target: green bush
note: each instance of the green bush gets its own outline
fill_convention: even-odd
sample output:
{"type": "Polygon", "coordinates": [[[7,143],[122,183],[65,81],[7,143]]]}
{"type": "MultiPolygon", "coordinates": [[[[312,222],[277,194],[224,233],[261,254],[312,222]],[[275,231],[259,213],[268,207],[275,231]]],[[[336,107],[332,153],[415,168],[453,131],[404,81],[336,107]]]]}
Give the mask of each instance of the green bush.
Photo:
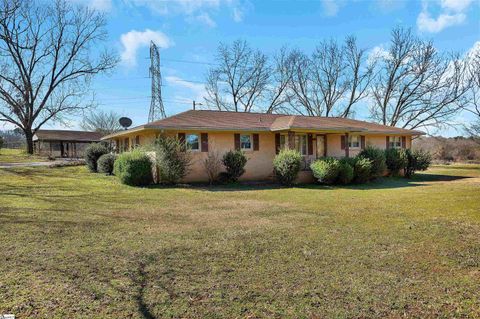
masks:
{"type": "Polygon", "coordinates": [[[226,169],[226,173],[230,182],[236,182],[240,176],[244,174],[245,170],[244,168],[247,162],[247,158],[243,152],[238,150],[233,151],[231,150],[224,154],[222,162],[226,169]]]}
{"type": "Polygon", "coordinates": [[[358,156],[354,158],[354,162],[353,166],[354,172],[353,182],[356,183],[365,183],[370,180],[371,177],[372,163],[370,160],[361,156],[358,156]]]}
{"type": "Polygon", "coordinates": [[[391,148],[385,150],[385,154],[386,164],[388,170],[391,175],[398,175],[401,170],[403,170],[406,164],[406,160],[404,156],[401,155],[402,150],[391,148]]]}
{"type": "Polygon", "coordinates": [[[114,154],[108,153],[110,154],[105,154],[101,156],[98,160],[97,165],[98,170],[100,173],[104,173],[108,175],[112,175],[114,167],[114,164],[116,157],[114,154]]]}
{"type": "Polygon", "coordinates": [[[156,163],[158,167],[161,182],[168,184],[176,184],[187,175],[192,160],[191,153],[185,150],[185,144],[177,138],[160,136],[155,142],[153,146],[153,150],[156,156],[156,163]]]}
{"type": "Polygon", "coordinates": [[[386,164],[385,153],[384,151],[374,147],[368,146],[360,152],[359,156],[371,160],[371,166],[370,177],[374,179],[383,176],[386,170],[386,164]]]}
{"type": "Polygon", "coordinates": [[[301,168],[301,164],[302,158],[301,154],[297,150],[283,149],[274,157],[273,164],[275,175],[279,182],[284,185],[292,185],[294,182],[301,168]]]}
{"type": "Polygon", "coordinates": [[[350,158],[344,158],[340,160],[340,162],[337,179],[336,182],[340,184],[348,184],[353,180],[354,176],[354,170],[351,164],[354,163],[354,159],[350,158]]]}
{"type": "Polygon", "coordinates": [[[2,149],[4,144],[4,140],[2,136],[0,136],[0,149],[2,149]]]}
{"type": "Polygon", "coordinates": [[[97,163],[99,158],[103,155],[108,153],[108,149],[102,144],[98,143],[91,143],[85,150],[85,161],[87,166],[91,172],[97,172],[97,163]]]}
{"type": "Polygon", "coordinates": [[[404,168],[404,176],[408,178],[412,177],[416,171],[422,171],[427,170],[431,163],[431,156],[428,152],[421,150],[417,150],[411,151],[410,149],[406,149],[401,151],[401,156],[406,164],[404,168]]]}
{"type": "Polygon", "coordinates": [[[323,158],[315,161],[310,165],[312,171],[314,176],[320,183],[331,184],[335,183],[338,177],[340,168],[340,161],[334,158],[323,158]]]}
{"type": "Polygon", "coordinates": [[[114,173],[120,180],[124,184],[135,186],[142,186],[151,184],[153,180],[152,173],[152,164],[150,159],[147,154],[139,150],[133,150],[133,151],[120,154],[115,161],[114,166],[114,173]]]}

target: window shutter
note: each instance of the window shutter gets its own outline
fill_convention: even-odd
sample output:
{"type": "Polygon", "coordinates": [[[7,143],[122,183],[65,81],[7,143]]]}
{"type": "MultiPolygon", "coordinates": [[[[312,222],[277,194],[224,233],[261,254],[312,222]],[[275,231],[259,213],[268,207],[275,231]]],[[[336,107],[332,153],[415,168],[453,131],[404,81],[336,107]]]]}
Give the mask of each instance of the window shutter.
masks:
{"type": "Polygon", "coordinates": [[[346,142],[345,135],[342,135],[341,138],[341,148],[343,151],[346,147],[346,142]]]}
{"type": "Polygon", "coordinates": [[[178,133],[178,138],[180,142],[184,143],[185,141],[185,133],[178,133]]]}
{"type": "Polygon", "coordinates": [[[201,151],[203,152],[207,152],[209,151],[208,144],[208,133],[201,133],[201,151]]]}
{"type": "Polygon", "coordinates": [[[275,136],[275,150],[276,154],[278,154],[280,150],[280,133],[276,133],[275,136]]]}
{"type": "Polygon", "coordinates": [[[402,136],[401,139],[401,145],[404,150],[406,147],[406,136],[402,136]]]}
{"type": "Polygon", "coordinates": [[[255,151],[259,151],[259,134],[252,134],[253,140],[253,150],[255,151]]]}
{"type": "Polygon", "coordinates": [[[361,136],[361,149],[365,149],[365,138],[366,140],[365,136],[361,136]]]}
{"type": "Polygon", "coordinates": [[[313,141],[312,134],[308,134],[307,139],[307,145],[308,151],[308,155],[313,155],[313,141]]]}
{"type": "Polygon", "coordinates": [[[183,144],[183,148],[184,152],[186,150],[185,137],[185,133],[178,133],[178,139],[180,142],[182,146],[183,144]]]}
{"type": "Polygon", "coordinates": [[[240,150],[240,134],[236,133],[234,135],[234,144],[235,150],[240,150]]]}
{"type": "Polygon", "coordinates": [[[386,136],[386,149],[389,149],[389,136],[386,136]]]}

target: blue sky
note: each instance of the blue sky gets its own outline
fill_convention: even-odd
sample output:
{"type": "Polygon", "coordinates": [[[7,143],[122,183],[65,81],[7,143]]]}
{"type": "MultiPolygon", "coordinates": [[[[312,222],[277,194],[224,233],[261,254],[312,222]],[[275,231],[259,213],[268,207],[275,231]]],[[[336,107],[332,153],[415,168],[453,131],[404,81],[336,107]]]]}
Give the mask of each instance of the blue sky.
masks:
{"type": "MultiPolygon", "coordinates": [[[[405,1],[401,0],[310,1],[181,0],[69,0],[96,8],[105,12],[108,18],[109,46],[118,53],[122,60],[111,75],[97,78],[92,85],[101,109],[114,110],[133,119],[134,125],[146,123],[150,102],[150,82],[148,78],[149,58],[148,42],[152,39],[161,47],[162,74],[164,86],[162,90],[167,116],[189,109],[193,99],[200,100],[204,91],[202,83],[219,43],[243,39],[268,54],[272,54],[285,44],[310,52],[320,40],[332,37],[341,39],[350,34],[356,35],[361,46],[369,49],[387,47],[391,29],[398,25],[412,28],[420,37],[433,40],[438,49],[445,52],[449,51],[468,52],[480,38],[480,0],[405,1]]],[[[439,132],[446,135],[457,135],[452,128],[439,132]]],[[[78,117],[71,120],[71,128],[78,128],[78,117]]],[[[467,115],[461,114],[458,121],[468,121],[467,115]]],[[[367,113],[359,112],[360,116],[365,118],[367,113]]],[[[58,123],[49,126],[59,128],[58,123]]]]}

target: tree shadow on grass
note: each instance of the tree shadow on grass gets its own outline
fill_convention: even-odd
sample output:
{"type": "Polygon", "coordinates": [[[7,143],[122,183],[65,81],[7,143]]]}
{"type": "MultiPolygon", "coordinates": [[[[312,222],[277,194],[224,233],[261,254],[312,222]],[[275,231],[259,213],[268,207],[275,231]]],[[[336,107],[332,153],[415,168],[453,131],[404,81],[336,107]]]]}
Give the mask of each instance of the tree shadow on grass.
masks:
{"type": "Polygon", "coordinates": [[[138,288],[137,292],[136,299],[138,310],[145,319],[155,319],[156,317],[150,310],[148,306],[145,301],[145,289],[147,285],[147,277],[145,269],[147,266],[155,261],[155,259],[152,255],[145,259],[147,260],[142,260],[139,264],[138,271],[138,275],[133,279],[138,288]]]}

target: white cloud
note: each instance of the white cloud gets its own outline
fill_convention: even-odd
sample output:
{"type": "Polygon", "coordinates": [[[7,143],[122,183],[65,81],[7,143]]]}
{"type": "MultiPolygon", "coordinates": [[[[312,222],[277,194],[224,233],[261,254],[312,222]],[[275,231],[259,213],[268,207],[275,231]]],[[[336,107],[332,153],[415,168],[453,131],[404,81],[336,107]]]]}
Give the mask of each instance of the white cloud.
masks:
{"type": "Polygon", "coordinates": [[[330,16],[336,16],[340,8],[340,4],[339,1],[333,0],[322,0],[322,5],[325,15],[330,16]]]}
{"type": "Polygon", "coordinates": [[[436,18],[431,16],[428,5],[434,3],[425,1],[423,2],[422,9],[417,19],[417,26],[420,31],[434,33],[440,32],[446,28],[464,23],[467,17],[466,13],[473,0],[442,0],[439,2],[441,10],[439,14],[436,18]]]}
{"type": "Polygon", "coordinates": [[[370,64],[377,61],[379,59],[386,59],[386,60],[390,59],[391,56],[388,50],[385,49],[383,45],[377,45],[369,51],[367,58],[367,62],[370,64]]]}
{"type": "Polygon", "coordinates": [[[168,15],[181,15],[185,16],[187,22],[192,23],[200,23],[212,27],[216,25],[215,21],[213,20],[212,15],[219,12],[219,10],[223,7],[233,10],[232,18],[236,23],[242,20],[245,13],[244,6],[248,4],[248,0],[167,0],[124,0],[125,4],[135,7],[145,7],[157,14],[165,16],[168,15]]]}
{"type": "Polygon", "coordinates": [[[236,22],[240,22],[243,21],[244,12],[239,8],[234,6],[232,16],[234,21],[236,22]]]}
{"type": "Polygon", "coordinates": [[[212,28],[216,27],[216,23],[213,20],[208,13],[202,13],[198,15],[193,17],[189,17],[187,20],[190,22],[197,22],[206,26],[212,28]]]}
{"type": "Polygon", "coordinates": [[[161,0],[125,0],[125,3],[131,4],[135,6],[142,6],[146,7],[150,9],[156,13],[161,15],[172,14],[182,14],[191,15],[199,11],[210,9],[217,9],[220,5],[220,0],[171,0],[167,1],[161,0]]]}
{"type": "Polygon", "coordinates": [[[155,42],[159,47],[163,48],[167,48],[173,45],[173,42],[163,33],[159,31],[155,31],[148,29],[144,31],[140,31],[132,30],[126,33],[122,34],[120,39],[122,46],[121,59],[124,64],[128,66],[136,66],[136,58],[138,49],[144,47],[149,46],[150,42],[151,41],[155,42]]]}
{"type": "Polygon", "coordinates": [[[461,12],[467,9],[473,1],[471,0],[442,0],[441,3],[441,7],[444,9],[451,10],[455,12],[461,12]]]}
{"type": "Polygon", "coordinates": [[[90,4],[89,6],[97,10],[106,12],[111,10],[112,8],[112,0],[90,0],[90,4]]]}
{"type": "Polygon", "coordinates": [[[418,30],[432,33],[436,33],[441,31],[446,28],[451,26],[458,25],[464,22],[466,17],[465,14],[460,13],[451,15],[449,14],[440,14],[436,19],[431,17],[428,12],[422,11],[419,15],[417,19],[417,27],[420,29],[418,30]]]}
{"type": "Polygon", "coordinates": [[[92,9],[99,10],[97,11],[107,12],[111,11],[112,7],[112,0],[69,0],[70,2],[74,4],[85,5],[92,9]]]}
{"type": "Polygon", "coordinates": [[[166,76],[165,78],[168,84],[174,86],[186,89],[192,93],[187,97],[178,97],[186,100],[194,100],[198,102],[203,101],[205,96],[207,96],[204,84],[190,82],[176,76],[166,76]]]}

